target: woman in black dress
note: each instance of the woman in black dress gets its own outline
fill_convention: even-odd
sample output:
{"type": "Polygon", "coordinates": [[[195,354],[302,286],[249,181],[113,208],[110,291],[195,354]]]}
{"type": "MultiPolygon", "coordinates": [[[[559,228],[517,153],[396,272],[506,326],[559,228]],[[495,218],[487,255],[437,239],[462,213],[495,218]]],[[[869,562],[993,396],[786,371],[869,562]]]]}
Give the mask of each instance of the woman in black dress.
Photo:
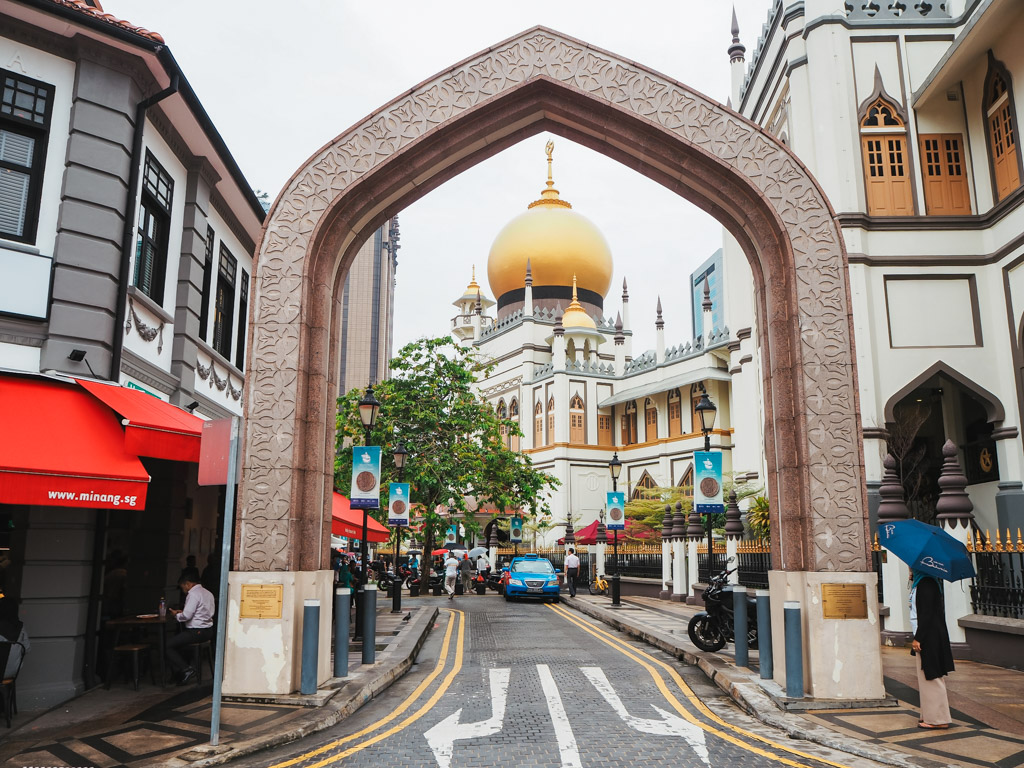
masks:
{"type": "Polygon", "coordinates": [[[947,628],[941,587],[935,579],[917,571],[912,571],[911,620],[913,632],[912,652],[918,658],[917,673],[919,686],[921,717],[919,727],[927,729],[947,729],[952,723],[944,679],[947,673],[954,671],[954,663],[947,628]]]}

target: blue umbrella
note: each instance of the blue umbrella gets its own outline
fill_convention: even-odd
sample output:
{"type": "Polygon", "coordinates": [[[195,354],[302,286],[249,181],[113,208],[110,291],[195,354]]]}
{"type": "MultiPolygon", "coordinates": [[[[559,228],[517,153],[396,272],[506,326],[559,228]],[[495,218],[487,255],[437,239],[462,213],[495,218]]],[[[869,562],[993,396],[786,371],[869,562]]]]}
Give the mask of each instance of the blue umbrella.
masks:
{"type": "Polygon", "coordinates": [[[880,544],[905,562],[913,569],[950,582],[973,577],[976,573],[965,545],[941,529],[912,519],[882,523],[879,527],[880,544]]]}

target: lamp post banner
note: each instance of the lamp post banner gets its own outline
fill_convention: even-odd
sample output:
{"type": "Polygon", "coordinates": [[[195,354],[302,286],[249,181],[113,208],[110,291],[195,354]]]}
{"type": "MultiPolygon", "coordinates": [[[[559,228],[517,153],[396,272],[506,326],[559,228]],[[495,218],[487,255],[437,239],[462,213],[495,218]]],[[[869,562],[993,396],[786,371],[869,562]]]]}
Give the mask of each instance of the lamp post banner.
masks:
{"type": "Polygon", "coordinates": [[[389,486],[389,525],[397,527],[407,527],[409,523],[410,493],[410,484],[406,483],[391,483],[389,486]]]}
{"type": "Polygon", "coordinates": [[[606,500],[607,510],[607,518],[606,529],[614,531],[619,530],[624,530],[625,526],[625,492],[608,492],[606,500]]]}
{"type": "Polygon", "coordinates": [[[510,543],[517,544],[522,542],[523,520],[521,517],[512,517],[510,520],[510,543]]]}
{"type": "Polygon", "coordinates": [[[355,446],[353,450],[353,462],[350,495],[350,508],[365,509],[375,509],[380,507],[380,484],[381,450],[380,446],[355,446]]]}
{"type": "Polygon", "coordinates": [[[696,451],[695,456],[695,467],[694,500],[696,511],[700,514],[716,514],[724,511],[723,491],[722,452],[716,452],[696,451]]]}

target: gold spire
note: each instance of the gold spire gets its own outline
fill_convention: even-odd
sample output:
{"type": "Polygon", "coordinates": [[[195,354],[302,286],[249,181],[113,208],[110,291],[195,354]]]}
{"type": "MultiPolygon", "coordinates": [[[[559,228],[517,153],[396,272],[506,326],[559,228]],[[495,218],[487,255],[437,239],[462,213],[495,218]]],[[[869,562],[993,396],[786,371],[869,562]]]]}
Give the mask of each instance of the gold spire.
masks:
{"type": "Polygon", "coordinates": [[[468,296],[473,295],[480,293],[480,287],[475,278],[475,263],[472,267],[472,276],[471,281],[468,285],[464,295],[468,296]]]}
{"type": "Polygon", "coordinates": [[[566,328],[578,328],[582,327],[591,328],[596,328],[596,323],[585,311],[578,299],[577,292],[577,281],[575,273],[573,276],[573,288],[572,301],[562,317],[562,325],[566,328]]]}
{"type": "Polygon", "coordinates": [[[533,208],[541,205],[566,207],[571,209],[571,204],[567,201],[560,199],[559,192],[554,186],[552,170],[554,143],[550,139],[546,144],[545,149],[547,157],[547,162],[548,172],[547,176],[546,187],[541,194],[541,198],[529,204],[528,208],[533,208]]]}

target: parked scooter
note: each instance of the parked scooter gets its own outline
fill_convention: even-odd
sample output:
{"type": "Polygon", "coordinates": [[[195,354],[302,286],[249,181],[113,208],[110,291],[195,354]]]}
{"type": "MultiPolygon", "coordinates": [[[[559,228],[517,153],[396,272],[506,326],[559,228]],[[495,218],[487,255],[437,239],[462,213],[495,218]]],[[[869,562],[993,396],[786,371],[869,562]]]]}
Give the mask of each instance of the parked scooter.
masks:
{"type": "MultiPolygon", "coordinates": [[[[720,650],[728,642],[734,642],[734,610],[732,592],[725,593],[728,578],[737,568],[732,568],[721,572],[710,580],[702,595],[706,609],[694,615],[688,623],[688,634],[690,639],[701,650],[712,652],[720,650]]],[[[748,638],[748,648],[757,649],[757,628],[756,599],[748,595],[747,600],[748,638]]]]}
{"type": "MultiPolygon", "coordinates": [[[[379,577],[377,582],[378,590],[382,592],[389,592],[392,584],[396,579],[395,573],[389,572],[383,572],[379,577]]],[[[397,580],[407,588],[410,586],[414,578],[412,570],[403,566],[399,568],[397,580]]]]}

